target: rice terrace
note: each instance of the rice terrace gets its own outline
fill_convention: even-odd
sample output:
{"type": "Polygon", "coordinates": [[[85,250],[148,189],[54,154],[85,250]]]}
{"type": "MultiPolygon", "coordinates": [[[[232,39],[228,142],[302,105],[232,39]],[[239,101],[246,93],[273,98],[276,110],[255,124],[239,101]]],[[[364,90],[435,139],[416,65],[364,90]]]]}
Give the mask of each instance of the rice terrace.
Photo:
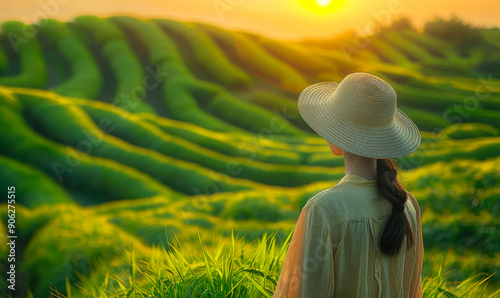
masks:
{"type": "Polygon", "coordinates": [[[332,155],[324,141],[307,126],[297,111],[297,96],[307,85],[322,81],[339,81],[349,73],[360,71],[376,74],[396,88],[399,108],[414,120],[421,132],[423,142],[417,151],[396,161],[401,167],[399,178],[416,197],[421,207],[425,254],[422,278],[424,297],[500,297],[500,29],[475,27],[455,18],[427,21],[424,30],[416,30],[409,19],[402,18],[370,36],[359,36],[353,31],[327,39],[286,41],[198,22],[124,16],[102,17],[82,15],[67,21],[44,19],[35,24],[6,20],[0,27],[0,181],[3,191],[1,233],[7,236],[10,231],[6,189],[15,185],[15,293],[9,290],[10,248],[5,239],[0,247],[1,297],[272,297],[296,220],[306,201],[321,190],[335,185],[344,175],[343,159],[332,155]]]}

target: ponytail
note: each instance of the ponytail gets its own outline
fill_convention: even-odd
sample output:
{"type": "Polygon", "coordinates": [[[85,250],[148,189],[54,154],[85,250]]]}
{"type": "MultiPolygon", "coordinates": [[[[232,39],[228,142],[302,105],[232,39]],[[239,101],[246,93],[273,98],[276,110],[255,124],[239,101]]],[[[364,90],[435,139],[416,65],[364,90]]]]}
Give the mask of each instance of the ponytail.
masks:
{"type": "Polygon", "coordinates": [[[405,190],[398,180],[397,175],[398,171],[397,166],[393,159],[377,159],[377,169],[378,193],[392,204],[392,212],[381,235],[379,246],[382,253],[389,256],[393,256],[397,254],[403,244],[403,241],[406,235],[407,241],[407,248],[410,248],[414,243],[414,238],[412,229],[404,211],[404,205],[407,198],[407,194],[405,190]]]}

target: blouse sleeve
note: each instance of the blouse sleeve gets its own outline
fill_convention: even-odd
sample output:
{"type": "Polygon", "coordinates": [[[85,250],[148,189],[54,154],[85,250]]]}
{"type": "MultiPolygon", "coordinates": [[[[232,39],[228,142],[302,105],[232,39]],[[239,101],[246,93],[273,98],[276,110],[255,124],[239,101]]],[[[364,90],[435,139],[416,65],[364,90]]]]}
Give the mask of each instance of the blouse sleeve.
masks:
{"type": "Polygon", "coordinates": [[[318,298],[327,297],[332,297],[334,292],[334,275],[333,252],[329,228],[322,212],[315,204],[309,201],[301,211],[285,259],[275,292],[273,297],[290,297],[299,298],[314,297],[318,298]]]}
{"type": "Polygon", "coordinates": [[[409,194],[410,198],[414,206],[416,211],[417,225],[417,230],[415,234],[415,242],[417,250],[416,259],[415,261],[416,263],[414,267],[413,278],[411,282],[411,293],[412,293],[411,297],[415,297],[418,298],[422,297],[421,276],[423,257],[424,252],[423,243],[422,231],[421,218],[421,212],[418,203],[414,197],[410,192],[409,194]]]}

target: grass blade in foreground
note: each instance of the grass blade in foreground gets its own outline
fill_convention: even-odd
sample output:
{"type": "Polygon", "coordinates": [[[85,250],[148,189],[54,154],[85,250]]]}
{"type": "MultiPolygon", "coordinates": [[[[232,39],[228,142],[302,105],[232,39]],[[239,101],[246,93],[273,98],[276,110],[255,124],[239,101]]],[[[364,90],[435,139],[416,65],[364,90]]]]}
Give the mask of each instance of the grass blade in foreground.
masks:
{"type": "MultiPolygon", "coordinates": [[[[292,231],[280,248],[276,248],[276,233],[268,237],[264,236],[258,243],[245,243],[243,238],[237,239],[232,235],[229,247],[221,243],[215,250],[211,249],[202,241],[199,232],[198,236],[202,251],[202,256],[190,254],[187,249],[181,247],[177,238],[179,249],[170,244],[169,250],[162,248],[155,248],[152,257],[147,260],[136,260],[133,251],[128,252],[129,257],[125,258],[130,268],[122,269],[123,274],[112,276],[104,275],[100,286],[86,279],[82,279],[82,285],[73,286],[73,298],[84,294],[98,297],[272,297],[286,253],[291,240],[292,231]]],[[[447,278],[448,273],[442,273],[443,263],[436,275],[427,275],[422,282],[423,297],[427,298],[450,297],[476,297],[493,298],[500,294],[500,290],[493,293],[487,293],[486,287],[492,275],[478,274],[460,282],[450,282],[447,278]]],[[[67,297],[59,293],[56,293],[57,297],[67,297]]]]}

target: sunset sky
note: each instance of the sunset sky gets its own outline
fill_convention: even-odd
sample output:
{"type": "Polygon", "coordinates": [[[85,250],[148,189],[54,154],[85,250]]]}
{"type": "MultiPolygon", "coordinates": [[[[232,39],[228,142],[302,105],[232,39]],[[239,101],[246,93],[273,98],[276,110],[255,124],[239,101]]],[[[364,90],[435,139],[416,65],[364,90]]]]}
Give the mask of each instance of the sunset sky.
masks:
{"type": "Polygon", "coordinates": [[[500,0],[481,0],[477,1],[463,0],[316,0],[261,0],[112,0],[4,0],[0,14],[0,21],[19,20],[28,23],[36,22],[39,18],[48,17],[69,21],[74,16],[89,14],[101,16],[126,15],[148,18],[170,18],[180,20],[204,22],[226,28],[251,32],[279,39],[300,39],[306,37],[316,38],[329,37],[349,29],[359,30],[362,34],[375,20],[384,23],[402,17],[409,17],[418,28],[436,16],[449,18],[453,13],[471,24],[491,27],[500,25],[500,0]]]}

